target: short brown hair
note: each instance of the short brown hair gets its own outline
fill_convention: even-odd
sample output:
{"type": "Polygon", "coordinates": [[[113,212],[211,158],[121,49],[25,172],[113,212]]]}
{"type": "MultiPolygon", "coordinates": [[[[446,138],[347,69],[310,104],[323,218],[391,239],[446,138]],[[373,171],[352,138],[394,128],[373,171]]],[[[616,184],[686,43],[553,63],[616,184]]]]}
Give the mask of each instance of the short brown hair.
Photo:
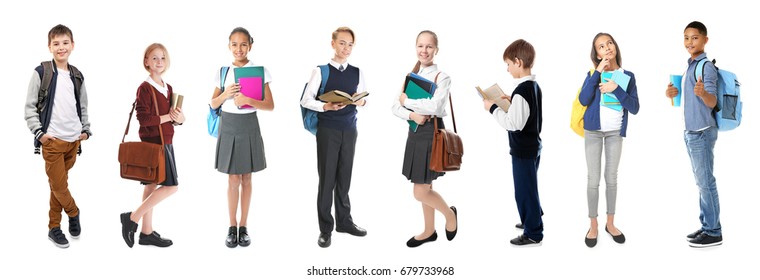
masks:
{"type": "Polygon", "coordinates": [[[332,34],[332,40],[336,40],[339,32],[347,32],[351,35],[353,40],[356,41],[354,33],[349,27],[338,27],[332,34]]]}
{"type": "Polygon", "coordinates": [[[514,62],[518,59],[522,61],[522,67],[527,69],[532,68],[535,56],[535,51],[532,45],[526,41],[522,39],[518,39],[510,44],[505,50],[503,54],[503,60],[505,61],[508,59],[514,62]]]}
{"type": "Polygon", "coordinates": [[[148,58],[149,53],[156,49],[161,49],[164,53],[165,59],[165,63],[164,72],[169,69],[170,63],[170,59],[169,54],[165,46],[159,43],[153,43],[147,47],[144,53],[144,59],[143,64],[144,68],[148,71],[150,71],[148,66],[146,65],[145,64],[145,60],[149,59],[148,58]]]}
{"type": "Polygon", "coordinates": [[[57,36],[64,35],[66,35],[70,37],[72,43],[74,42],[73,35],[72,31],[67,27],[65,25],[59,24],[58,24],[51,29],[48,34],[48,45],[50,45],[53,38],[57,36]]]}

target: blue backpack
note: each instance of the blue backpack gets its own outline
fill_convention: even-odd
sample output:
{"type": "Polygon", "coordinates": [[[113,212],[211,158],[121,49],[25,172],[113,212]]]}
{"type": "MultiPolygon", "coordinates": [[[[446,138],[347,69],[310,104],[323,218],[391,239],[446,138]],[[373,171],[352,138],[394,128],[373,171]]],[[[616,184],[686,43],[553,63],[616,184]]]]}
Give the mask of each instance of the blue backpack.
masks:
{"type": "MultiPolygon", "coordinates": [[[[305,107],[301,106],[302,117],[304,128],[312,134],[316,135],[317,131],[318,119],[318,112],[304,108],[305,107]]],[[[327,80],[329,76],[329,69],[328,65],[319,65],[321,73],[321,78],[322,76],[320,87],[317,93],[317,97],[318,96],[324,93],[327,80]]],[[[300,100],[302,101],[308,82],[304,87],[300,100]]]]}
{"type": "MultiPolygon", "coordinates": [[[[209,134],[214,137],[218,137],[219,122],[219,118],[221,109],[221,106],[215,110],[209,106],[210,111],[207,117],[207,125],[209,134]]],[[[220,90],[224,93],[224,84],[229,67],[224,65],[220,70],[220,90]]]]}
{"type": "MultiPolygon", "coordinates": [[[[719,131],[726,131],[734,129],[740,125],[742,116],[742,103],[740,93],[740,83],[734,73],[726,70],[715,67],[718,71],[717,92],[717,106],[714,108],[713,113],[716,120],[719,131]]],[[[703,77],[703,70],[708,60],[705,58],[700,60],[695,68],[695,79],[698,77],[703,77]]],[[[711,62],[715,65],[715,59],[711,62]]]]}

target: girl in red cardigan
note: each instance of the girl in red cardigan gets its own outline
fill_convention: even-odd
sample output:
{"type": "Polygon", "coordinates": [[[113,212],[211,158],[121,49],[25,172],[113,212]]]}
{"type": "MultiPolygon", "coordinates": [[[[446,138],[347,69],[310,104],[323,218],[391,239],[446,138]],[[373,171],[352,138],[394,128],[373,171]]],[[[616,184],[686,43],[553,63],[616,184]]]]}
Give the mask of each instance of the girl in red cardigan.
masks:
{"type": "Polygon", "coordinates": [[[170,65],[169,55],[165,47],[158,43],[153,43],[146,48],[144,55],[144,67],[149,73],[149,77],[138,87],[136,103],[137,118],[140,124],[139,135],[142,141],[161,144],[161,139],[158,126],[161,125],[165,149],[166,169],[165,181],[160,183],[161,187],[157,188],[157,184],[142,183],[145,185],[141,205],[132,212],[127,212],[120,215],[122,226],[122,235],[127,245],[132,248],[134,241],[134,235],[137,231],[138,221],[143,220],[139,241],[139,245],[152,245],[160,247],[167,247],[173,245],[172,241],[161,237],[152,227],[152,208],[163,200],[176,192],[178,186],[177,173],[172,143],[174,131],[173,126],[182,124],[185,118],[180,107],[170,111],[170,102],[173,92],[171,86],[163,81],[161,76],[170,65]],[[157,103],[158,113],[154,104],[154,94],[157,103]]]}

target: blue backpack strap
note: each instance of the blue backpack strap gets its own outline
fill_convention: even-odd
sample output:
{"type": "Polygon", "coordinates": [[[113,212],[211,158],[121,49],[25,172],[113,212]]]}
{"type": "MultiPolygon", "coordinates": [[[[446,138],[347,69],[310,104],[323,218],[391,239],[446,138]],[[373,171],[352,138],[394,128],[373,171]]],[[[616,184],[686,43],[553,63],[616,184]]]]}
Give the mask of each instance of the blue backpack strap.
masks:
{"type": "Polygon", "coordinates": [[[695,81],[697,81],[699,77],[702,77],[704,83],[704,77],[703,75],[705,66],[708,61],[709,60],[705,57],[698,62],[695,68],[695,81]]]}
{"type": "Polygon", "coordinates": [[[329,67],[326,63],[326,65],[319,65],[318,67],[320,68],[322,80],[321,81],[320,87],[318,92],[317,95],[322,95],[325,91],[326,82],[327,82],[329,75],[329,67]]]}
{"type": "Polygon", "coordinates": [[[222,66],[220,70],[220,88],[223,93],[225,89],[225,88],[224,81],[225,83],[227,73],[229,69],[229,67],[227,66],[222,66]]]}

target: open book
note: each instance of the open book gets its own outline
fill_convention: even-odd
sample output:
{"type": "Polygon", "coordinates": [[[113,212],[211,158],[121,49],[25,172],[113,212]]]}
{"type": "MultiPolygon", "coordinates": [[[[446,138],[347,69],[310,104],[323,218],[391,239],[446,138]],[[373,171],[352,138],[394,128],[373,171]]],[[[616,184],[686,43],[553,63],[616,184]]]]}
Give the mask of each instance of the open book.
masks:
{"type": "Polygon", "coordinates": [[[336,103],[340,103],[344,105],[348,105],[353,104],[358,101],[369,95],[369,93],[367,92],[356,93],[352,95],[339,90],[333,90],[323,94],[318,97],[321,101],[336,103]]]}
{"type": "Polygon", "coordinates": [[[177,108],[182,108],[182,104],[183,102],[184,96],[173,92],[172,97],[170,109],[173,110],[177,108]]]}
{"type": "Polygon", "coordinates": [[[483,90],[478,86],[475,86],[482,99],[486,99],[495,103],[500,108],[504,111],[507,112],[510,106],[511,106],[511,102],[507,99],[502,98],[502,96],[506,96],[502,89],[497,85],[499,84],[495,84],[483,90]]]}

